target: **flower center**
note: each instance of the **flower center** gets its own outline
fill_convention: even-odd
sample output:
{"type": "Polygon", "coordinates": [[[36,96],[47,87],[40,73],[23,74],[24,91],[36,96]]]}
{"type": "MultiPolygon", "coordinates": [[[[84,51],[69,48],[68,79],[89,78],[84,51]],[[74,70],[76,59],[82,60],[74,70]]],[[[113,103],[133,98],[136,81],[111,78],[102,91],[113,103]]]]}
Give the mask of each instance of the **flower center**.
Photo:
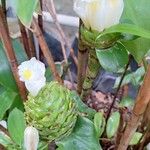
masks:
{"type": "Polygon", "coordinates": [[[28,69],[26,69],[23,73],[23,77],[27,80],[29,80],[32,76],[33,73],[28,69]]]}

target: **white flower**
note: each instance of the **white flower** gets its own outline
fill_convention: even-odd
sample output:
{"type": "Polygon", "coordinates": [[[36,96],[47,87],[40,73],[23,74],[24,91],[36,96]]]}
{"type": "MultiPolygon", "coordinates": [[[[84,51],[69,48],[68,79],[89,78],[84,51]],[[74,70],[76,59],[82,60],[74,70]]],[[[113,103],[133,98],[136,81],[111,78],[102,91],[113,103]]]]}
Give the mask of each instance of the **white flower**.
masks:
{"type": "Polygon", "coordinates": [[[0,126],[1,125],[5,128],[7,128],[7,122],[5,120],[1,120],[0,122],[0,126]]]}
{"type": "Polygon", "coordinates": [[[104,30],[106,28],[108,28],[114,25],[118,24],[123,11],[124,5],[124,4],[123,0],[75,0],[74,5],[74,9],[75,11],[79,16],[82,20],[84,24],[88,29],[91,28],[92,30],[96,30],[100,32],[104,30]]]}
{"type": "Polygon", "coordinates": [[[31,126],[29,127],[27,127],[24,132],[24,146],[26,150],[37,150],[39,141],[39,134],[37,129],[31,126]]]}
{"type": "Polygon", "coordinates": [[[45,72],[45,65],[41,62],[35,59],[37,58],[34,57],[32,58],[28,61],[26,61],[22,63],[21,64],[18,68],[19,69],[18,74],[19,72],[20,80],[26,83],[25,84],[25,85],[28,91],[34,96],[36,96],[42,87],[44,87],[46,83],[45,72]]]}

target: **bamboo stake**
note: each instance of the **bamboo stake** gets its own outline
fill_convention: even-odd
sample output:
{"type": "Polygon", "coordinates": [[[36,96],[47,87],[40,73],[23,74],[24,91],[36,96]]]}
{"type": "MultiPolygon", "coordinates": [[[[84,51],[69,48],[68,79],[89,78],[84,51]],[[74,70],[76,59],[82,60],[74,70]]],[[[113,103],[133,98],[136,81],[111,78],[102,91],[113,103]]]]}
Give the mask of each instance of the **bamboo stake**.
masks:
{"type": "MultiPolygon", "coordinates": [[[[66,37],[58,21],[57,16],[56,10],[55,8],[54,1],[52,0],[49,1],[45,0],[45,6],[51,15],[53,19],[54,23],[56,26],[56,28],[58,32],[60,37],[60,41],[62,49],[63,57],[64,57],[64,61],[66,64],[67,65],[68,65],[68,61],[66,53],[66,49],[65,47],[66,45],[68,49],[70,49],[70,45],[68,41],[67,39],[66,41],[66,37]]],[[[74,84],[74,83],[70,69],[68,67],[68,75],[72,84],[73,86],[74,84]]]]}
{"type": "Polygon", "coordinates": [[[56,80],[60,83],[62,83],[62,80],[57,71],[52,55],[45,40],[43,35],[35,19],[36,18],[33,18],[32,25],[31,25],[33,29],[33,31],[35,34],[37,38],[42,51],[44,56],[46,59],[49,66],[51,70],[55,80],[56,80]]]}
{"type": "Polygon", "coordinates": [[[23,45],[25,50],[28,57],[29,58],[31,58],[30,54],[30,50],[28,38],[25,26],[19,21],[21,20],[18,20],[21,34],[23,45]]]}
{"type": "MultiPolygon", "coordinates": [[[[54,1],[53,0],[47,1],[49,0],[44,0],[45,4],[44,2],[45,6],[49,12],[52,18],[55,25],[56,25],[56,29],[57,29],[60,35],[62,44],[65,46],[68,46],[66,47],[70,50],[70,54],[74,61],[76,65],[78,64],[76,56],[75,56],[73,48],[71,48],[71,44],[70,44],[68,39],[65,34],[58,20],[56,10],[54,5],[54,1]]],[[[65,56],[66,58],[65,54],[66,55],[65,53],[67,52],[63,51],[64,59],[66,59],[65,56]]]]}
{"type": "Polygon", "coordinates": [[[18,66],[14,51],[13,50],[13,49],[10,37],[9,36],[7,28],[5,23],[4,22],[4,18],[3,20],[4,16],[3,12],[0,5],[0,36],[4,47],[5,47],[4,49],[7,56],[8,60],[10,64],[11,69],[15,80],[17,84],[19,91],[20,94],[22,99],[25,100],[26,100],[26,92],[25,88],[24,83],[19,80],[18,70],[18,66]]]}
{"type": "Polygon", "coordinates": [[[31,58],[36,56],[36,52],[35,48],[34,41],[33,33],[29,30],[28,31],[28,37],[29,35],[28,39],[30,52],[30,56],[31,58]]]}
{"type": "Polygon", "coordinates": [[[143,150],[147,139],[149,138],[150,130],[150,121],[148,121],[148,123],[146,131],[142,139],[142,141],[139,145],[138,150],[143,150]]]}
{"type": "Polygon", "coordinates": [[[150,78],[149,80],[150,74],[150,65],[148,65],[148,69],[144,79],[144,81],[142,85],[138,94],[135,106],[134,106],[132,115],[128,123],[124,133],[122,137],[121,138],[120,143],[117,150],[126,150],[130,141],[138,126],[147,107],[150,100],[150,78]]]}
{"type": "Polygon", "coordinates": [[[143,116],[142,125],[141,123],[141,128],[144,129],[145,127],[146,125],[147,127],[147,123],[150,119],[150,101],[145,112],[143,116]]]}

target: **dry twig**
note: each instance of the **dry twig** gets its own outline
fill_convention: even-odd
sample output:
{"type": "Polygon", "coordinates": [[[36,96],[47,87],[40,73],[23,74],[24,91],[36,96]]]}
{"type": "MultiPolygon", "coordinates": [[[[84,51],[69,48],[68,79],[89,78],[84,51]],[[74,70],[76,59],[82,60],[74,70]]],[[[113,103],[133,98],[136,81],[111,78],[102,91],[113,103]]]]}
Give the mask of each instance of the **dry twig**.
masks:
{"type": "Polygon", "coordinates": [[[44,56],[46,59],[49,66],[51,70],[55,80],[56,80],[60,83],[62,83],[62,80],[57,71],[52,55],[45,40],[43,35],[35,19],[36,18],[33,18],[32,25],[33,32],[34,32],[37,38],[42,51],[44,56]]]}

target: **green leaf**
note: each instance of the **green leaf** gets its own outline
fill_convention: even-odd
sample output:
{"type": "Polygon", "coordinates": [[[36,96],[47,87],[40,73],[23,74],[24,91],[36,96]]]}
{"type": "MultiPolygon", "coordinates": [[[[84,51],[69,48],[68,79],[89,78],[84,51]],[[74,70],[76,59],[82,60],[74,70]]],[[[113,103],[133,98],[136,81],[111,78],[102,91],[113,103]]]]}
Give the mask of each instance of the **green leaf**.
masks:
{"type": "Polygon", "coordinates": [[[16,97],[17,94],[13,92],[5,90],[0,96],[0,120],[2,120],[4,116],[4,115],[8,109],[9,109],[13,102],[16,97]]]}
{"type": "Polygon", "coordinates": [[[138,143],[142,136],[142,133],[136,132],[135,133],[132,138],[129,144],[130,145],[136,145],[138,143]]]}
{"type": "Polygon", "coordinates": [[[124,5],[125,3],[124,9],[123,16],[122,14],[121,21],[123,22],[127,21],[135,24],[147,30],[150,30],[150,12],[149,14],[150,6],[150,1],[148,0],[124,0],[124,5]]]}
{"type": "Polygon", "coordinates": [[[19,145],[22,146],[24,133],[25,127],[26,125],[23,112],[19,110],[16,108],[9,114],[8,121],[8,130],[10,134],[10,135],[14,142],[15,142],[19,145]]]}
{"type": "MultiPolygon", "coordinates": [[[[0,67],[1,65],[0,70],[0,84],[6,88],[7,89],[11,90],[15,92],[19,92],[18,91],[13,75],[11,71],[10,66],[8,61],[3,47],[1,41],[0,44],[0,67]]],[[[18,63],[20,63],[26,60],[27,60],[27,55],[26,55],[24,50],[22,46],[18,40],[13,40],[13,42],[12,40],[14,49],[17,59],[18,63]]]]}
{"type": "Polygon", "coordinates": [[[141,38],[137,38],[137,39],[129,41],[122,41],[123,44],[130,53],[134,56],[135,60],[139,63],[141,62],[143,58],[146,54],[150,48],[150,41],[149,39],[141,38]]]}
{"type": "Polygon", "coordinates": [[[111,113],[113,114],[109,117],[106,128],[106,133],[108,138],[112,138],[116,133],[117,130],[119,126],[120,120],[120,113],[118,112],[113,112],[115,113],[111,113]]]}
{"type": "MultiPolygon", "coordinates": [[[[144,77],[145,71],[144,67],[139,67],[141,68],[138,68],[135,72],[127,74],[124,78],[121,86],[123,86],[127,84],[131,83],[135,86],[141,85],[142,82],[144,77]]],[[[117,88],[119,84],[121,77],[118,77],[115,82],[114,87],[115,88],[117,88]]]]}
{"type": "Polygon", "coordinates": [[[129,97],[124,97],[119,104],[119,107],[132,107],[134,104],[134,100],[129,97]]]}
{"type": "Polygon", "coordinates": [[[12,104],[9,110],[10,113],[14,108],[17,108],[23,112],[24,110],[23,100],[21,98],[19,94],[18,94],[12,104]]]}
{"type": "Polygon", "coordinates": [[[23,24],[27,27],[30,27],[32,20],[33,14],[37,7],[38,1],[39,0],[29,0],[31,1],[25,0],[14,0],[11,2],[12,6],[12,7],[15,11],[18,17],[22,23],[23,24]]]}
{"type": "Polygon", "coordinates": [[[100,34],[97,38],[106,34],[115,33],[125,33],[134,35],[139,36],[141,37],[150,39],[150,31],[143,28],[136,26],[138,25],[130,24],[117,24],[119,25],[115,25],[107,29],[103,32],[101,33],[100,34]]]}
{"type": "Polygon", "coordinates": [[[0,144],[4,146],[5,147],[9,147],[7,146],[12,145],[13,142],[10,138],[10,137],[5,134],[6,133],[0,132],[0,144]]]}
{"type": "Polygon", "coordinates": [[[101,138],[101,136],[104,131],[106,122],[105,123],[105,119],[102,112],[97,112],[94,117],[94,124],[96,131],[98,139],[100,136],[101,138]]]}
{"type": "Polygon", "coordinates": [[[95,110],[89,107],[85,104],[83,102],[80,98],[76,92],[71,92],[71,94],[73,98],[73,99],[75,102],[77,106],[79,112],[84,113],[86,117],[87,117],[92,120],[93,119],[96,112],[95,110]]]}
{"type": "Polygon", "coordinates": [[[60,141],[57,141],[56,143],[58,147],[58,149],[57,150],[88,150],[101,150],[100,143],[99,145],[99,140],[96,136],[95,128],[93,122],[92,123],[89,119],[79,116],[77,120],[76,125],[73,131],[70,136],[67,137],[60,141]]]}
{"type": "Polygon", "coordinates": [[[128,54],[125,48],[122,44],[118,43],[116,44],[112,47],[104,50],[101,50],[97,49],[96,52],[97,52],[97,56],[101,65],[102,65],[102,67],[108,71],[112,72],[116,72],[122,68],[127,64],[128,60],[128,54]]]}

